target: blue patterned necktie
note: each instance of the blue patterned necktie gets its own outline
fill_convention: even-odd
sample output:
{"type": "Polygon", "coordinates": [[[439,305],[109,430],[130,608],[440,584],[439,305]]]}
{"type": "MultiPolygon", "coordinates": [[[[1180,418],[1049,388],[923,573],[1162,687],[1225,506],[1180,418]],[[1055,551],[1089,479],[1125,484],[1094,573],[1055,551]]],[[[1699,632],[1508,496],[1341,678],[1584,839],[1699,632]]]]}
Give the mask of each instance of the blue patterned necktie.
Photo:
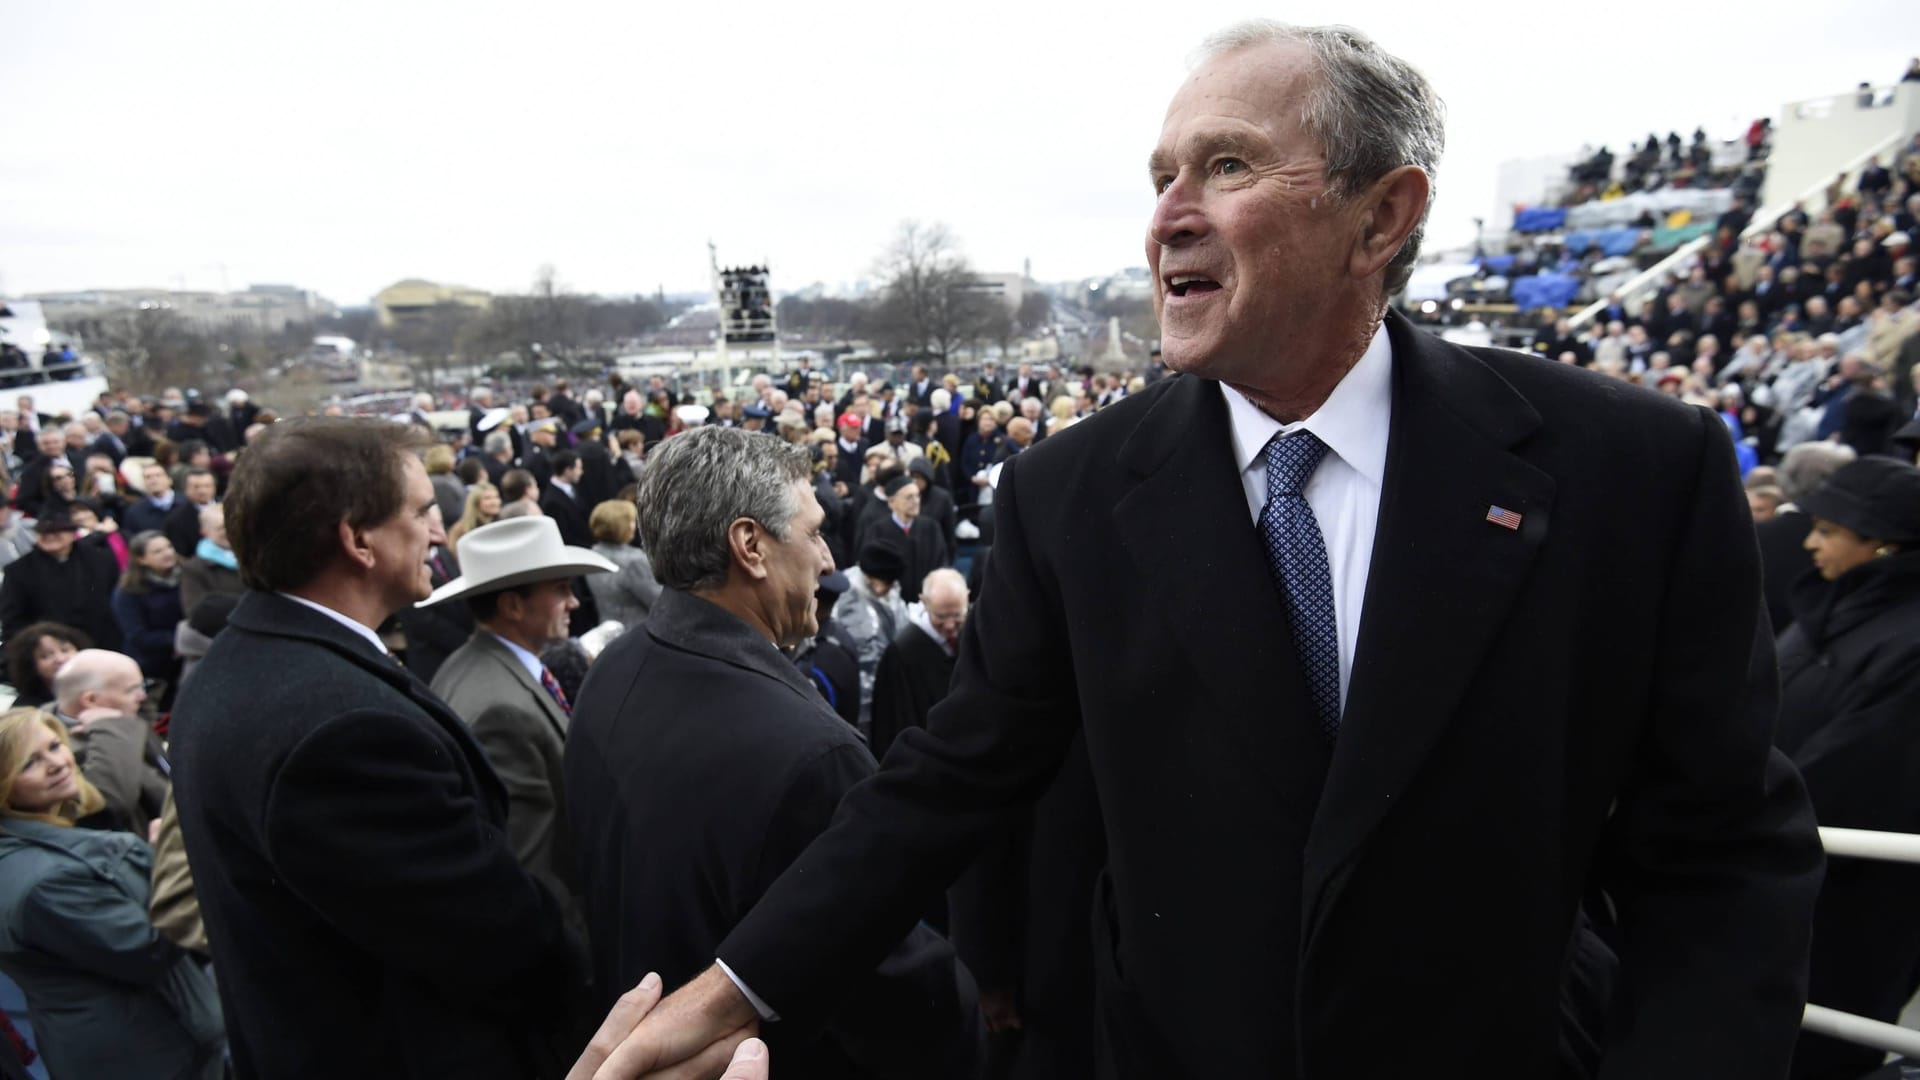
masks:
{"type": "Polygon", "coordinates": [[[1296,650],[1322,735],[1334,739],[1340,725],[1338,638],[1329,561],[1323,537],[1302,490],[1329,448],[1310,432],[1303,431],[1289,436],[1277,435],[1263,448],[1267,466],[1267,500],[1258,520],[1274,581],[1285,603],[1296,650]]]}

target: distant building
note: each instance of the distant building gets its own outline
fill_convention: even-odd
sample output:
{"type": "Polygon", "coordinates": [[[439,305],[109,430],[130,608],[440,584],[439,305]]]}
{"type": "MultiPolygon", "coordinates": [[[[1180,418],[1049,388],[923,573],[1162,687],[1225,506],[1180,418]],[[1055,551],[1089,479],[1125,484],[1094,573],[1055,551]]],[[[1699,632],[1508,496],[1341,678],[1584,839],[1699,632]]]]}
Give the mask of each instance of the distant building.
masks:
{"type": "Polygon", "coordinates": [[[140,310],[172,310],[182,319],[201,328],[216,331],[243,323],[267,332],[279,332],[291,325],[306,324],[335,313],[338,307],[311,291],[288,285],[256,284],[238,292],[149,289],[103,289],[36,294],[30,298],[39,301],[48,321],[95,317],[121,311],[140,310]]]}
{"type": "Polygon", "coordinates": [[[1153,279],[1146,267],[1130,267],[1117,272],[1104,279],[1088,282],[1087,291],[1092,296],[1108,300],[1131,300],[1150,299],[1153,294],[1153,279]]]}
{"type": "Polygon", "coordinates": [[[968,286],[969,290],[998,299],[1011,311],[1017,311],[1022,303],[1026,286],[1025,274],[1007,272],[1003,273],[975,273],[968,286]]]}
{"type": "Polygon", "coordinates": [[[485,291],[457,285],[444,285],[420,279],[405,279],[382,290],[374,297],[379,324],[387,329],[410,319],[423,317],[435,306],[449,303],[460,304],[482,310],[490,306],[492,296],[485,291]]]}

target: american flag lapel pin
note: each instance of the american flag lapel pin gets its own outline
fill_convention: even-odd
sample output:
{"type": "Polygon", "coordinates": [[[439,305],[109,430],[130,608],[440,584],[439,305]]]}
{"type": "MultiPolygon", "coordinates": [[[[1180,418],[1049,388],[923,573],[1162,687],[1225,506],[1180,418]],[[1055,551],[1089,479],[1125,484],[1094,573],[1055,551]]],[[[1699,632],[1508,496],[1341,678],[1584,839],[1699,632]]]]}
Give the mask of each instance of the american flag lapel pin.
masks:
{"type": "Polygon", "coordinates": [[[1520,528],[1523,518],[1521,514],[1496,505],[1490,505],[1486,515],[1486,521],[1516,531],[1520,528]]]}

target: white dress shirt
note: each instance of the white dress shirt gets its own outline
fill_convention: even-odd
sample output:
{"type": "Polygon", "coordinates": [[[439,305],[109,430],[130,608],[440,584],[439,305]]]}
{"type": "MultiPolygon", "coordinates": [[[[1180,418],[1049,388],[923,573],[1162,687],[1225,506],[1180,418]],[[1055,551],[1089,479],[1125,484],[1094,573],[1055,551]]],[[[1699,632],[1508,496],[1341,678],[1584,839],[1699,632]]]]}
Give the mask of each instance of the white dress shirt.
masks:
{"type": "Polygon", "coordinates": [[[546,668],[540,657],[516,643],[494,632],[493,636],[510,651],[535,682],[543,685],[542,673],[546,668]]]}
{"type": "Polygon", "coordinates": [[[1221,384],[1231,423],[1234,448],[1250,516],[1256,527],[1267,498],[1267,471],[1264,448],[1275,433],[1311,432],[1329,448],[1303,491],[1327,547],[1338,636],[1340,705],[1344,711],[1357,643],[1379,512],[1392,406],[1392,351],[1383,325],[1378,328],[1365,353],[1312,416],[1284,426],[1231,387],[1221,384]]]}
{"type": "Polygon", "coordinates": [[[277,595],[311,609],[333,620],[366,640],[382,655],[391,655],[375,630],[340,612],[305,598],[281,591],[277,595]]]}

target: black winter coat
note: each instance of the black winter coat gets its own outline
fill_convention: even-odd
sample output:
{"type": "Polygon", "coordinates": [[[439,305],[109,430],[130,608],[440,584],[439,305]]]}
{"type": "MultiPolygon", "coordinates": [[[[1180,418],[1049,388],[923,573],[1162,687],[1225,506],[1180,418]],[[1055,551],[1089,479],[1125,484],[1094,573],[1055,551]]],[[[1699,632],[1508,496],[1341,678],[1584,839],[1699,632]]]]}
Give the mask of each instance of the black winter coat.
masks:
{"type": "MultiPolygon", "coordinates": [[[[576,701],[565,754],[566,798],[580,864],[581,891],[605,1005],[651,970],[675,987],[712,964],[718,943],[802,848],[826,827],[846,791],[874,774],[875,764],[856,732],[830,710],[813,682],[742,620],[706,600],[667,588],[642,626],[619,637],[594,664],[576,701]]],[[[919,926],[894,941],[827,1026],[826,1034],[782,1022],[765,1028],[784,1080],[895,1076],[952,1080],[977,1075],[974,987],[946,940],[919,926]]]]}
{"type": "Polygon", "coordinates": [[[54,621],[86,632],[97,647],[119,650],[123,639],[111,607],[111,597],[120,573],[117,561],[107,548],[77,542],[64,563],[35,548],[8,566],[0,585],[0,634],[11,633],[39,621],[54,621]]]}
{"type": "MultiPolygon", "coordinates": [[[[1820,825],[1920,833],[1920,724],[1920,550],[1872,560],[1829,584],[1812,571],[1794,584],[1795,620],[1778,643],[1782,696],[1777,742],[1803,774],[1820,825]]],[[[1894,1023],[1914,990],[1920,966],[1920,920],[1913,915],[1914,898],[1920,895],[1920,866],[1837,858],[1831,861],[1815,913],[1809,1002],[1894,1023]]],[[[1803,1036],[1794,1056],[1794,1077],[1857,1076],[1878,1066],[1882,1054],[1816,1036],[1803,1036]]]]}
{"type": "Polygon", "coordinates": [[[585,959],[565,933],[562,909],[551,892],[520,865],[506,839],[507,792],[464,722],[412,675],[339,622],[278,595],[247,592],[181,693],[172,718],[174,795],[215,963],[237,1075],[266,1078],[397,1077],[522,1079],[561,1076],[588,1034],[577,1025],[585,959]]]}

